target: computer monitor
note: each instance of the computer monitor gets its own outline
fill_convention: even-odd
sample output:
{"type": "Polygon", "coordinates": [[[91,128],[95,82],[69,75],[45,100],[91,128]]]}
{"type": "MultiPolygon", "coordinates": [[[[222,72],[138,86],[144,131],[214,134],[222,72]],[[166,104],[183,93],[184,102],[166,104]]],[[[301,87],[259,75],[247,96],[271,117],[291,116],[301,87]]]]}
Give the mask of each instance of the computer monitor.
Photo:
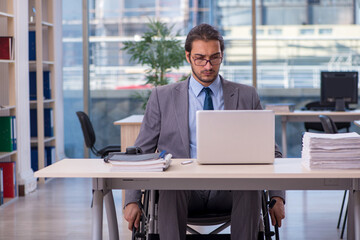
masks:
{"type": "Polygon", "coordinates": [[[358,104],[358,72],[321,72],[321,104],[335,104],[335,111],[345,111],[345,104],[352,103],[358,104]]]}

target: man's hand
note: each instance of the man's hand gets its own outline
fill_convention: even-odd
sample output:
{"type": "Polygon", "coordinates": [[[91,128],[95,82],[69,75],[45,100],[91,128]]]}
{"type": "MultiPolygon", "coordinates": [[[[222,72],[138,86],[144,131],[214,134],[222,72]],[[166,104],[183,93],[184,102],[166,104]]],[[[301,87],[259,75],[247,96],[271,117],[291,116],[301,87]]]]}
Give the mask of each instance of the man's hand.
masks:
{"type": "Polygon", "coordinates": [[[275,199],[276,201],[276,202],[272,209],[269,210],[269,211],[271,218],[272,225],[275,226],[275,225],[277,221],[278,227],[281,227],[281,222],[285,217],[285,211],[283,199],[279,197],[274,197],[271,199],[275,199]]]}
{"type": "Polygon", "coordinates": [[[133,225],[137,230],[139,227],[141,212],[141,211],[137,203],[128,203],[130,204],[126,205],[124,212],[124,217],[125,219],[128,223],[128,229],[132,231],[133,225]]]}

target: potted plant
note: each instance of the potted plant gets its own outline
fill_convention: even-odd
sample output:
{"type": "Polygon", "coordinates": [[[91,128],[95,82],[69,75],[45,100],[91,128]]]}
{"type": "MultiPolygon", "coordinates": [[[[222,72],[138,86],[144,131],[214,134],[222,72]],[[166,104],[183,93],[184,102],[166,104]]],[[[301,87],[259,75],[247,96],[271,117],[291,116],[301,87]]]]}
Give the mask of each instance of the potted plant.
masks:
{"type": "MultiPolygon", "coordinates": [[[[145,76],[146,80],[145,84],[149,84],[154,87],[161,85],[165,85],[169,83],[169,78],[165,75],[173,69],[177,69],[185,63],[185,53],[181,41],[174,38],[180,34],[173,35],[172,30],[173,26],[169,27],[164,23],[152,19],[147,25],[149,30],[144,33],[140,41],[130,41],[124,42],[124,46],[122,49],[131,55],[130,61],[135,62],[147,67],[145,76]]],[[[144,101],[143,109],[145,106],[150,95],[150,91],[148,91],[144,94],[138,93],[136,97],[144,101]]]]}

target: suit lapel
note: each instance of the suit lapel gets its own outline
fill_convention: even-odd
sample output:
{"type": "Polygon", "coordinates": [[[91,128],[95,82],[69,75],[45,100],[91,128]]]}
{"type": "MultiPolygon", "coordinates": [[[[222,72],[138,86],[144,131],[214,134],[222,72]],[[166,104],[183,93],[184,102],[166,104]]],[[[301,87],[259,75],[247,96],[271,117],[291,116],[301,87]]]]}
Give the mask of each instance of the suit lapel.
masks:
{"type": "Polygon", "coordinates": [[[238,106],[238,95],[239,93],[237,88],[236,88],[227,81],[225,80],[220,76],[223,89],[224,105],[224,110],[236,110],[238,106]]]}
{"type": "MultiPolygon", "coordinates": [[[[188,117],[189,109],[188,90],[189,78],[187,80],[178,85],[173,91],[174,107],[175,115],[178,127],[178,131],[180,132],[181,139],[186,155],[190,158],[189,133],[189,121],[188,117]]],[[[229,82],[225,80],[220,76],[223,89],[224,103],[224,110],[236,110],[238,106],[238,89],[233,86],[229,82]]]]}
{"type": "Polygon", "coordinates": [[[188,102],[188,85],[189,79],[180,84],[175,88],[173,93],[174,99],[174,104],[175,114],[176,120],[178,124],[178,129],[180,133],[181,139],[187,156],[190,157],[189,136],[189,122],[188,115],[189,111],[188,102]]]}

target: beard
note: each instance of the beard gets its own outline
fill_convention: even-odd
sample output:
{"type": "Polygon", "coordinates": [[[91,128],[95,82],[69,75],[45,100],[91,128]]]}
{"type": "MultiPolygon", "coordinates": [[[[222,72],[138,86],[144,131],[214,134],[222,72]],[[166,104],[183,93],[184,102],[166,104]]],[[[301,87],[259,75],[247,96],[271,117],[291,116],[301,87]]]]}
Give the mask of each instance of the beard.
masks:
{"type": "Polygon", "coordinates": [[[204,73],[205,72],[214,74],[214,77],[209,79],[206,79],[202,78],[200,74],[199,74],[194,70],[192,64],[191,66],[192,72],[200,82],[202,82],[207,84],[211,83],[210,84],[215,81],[218,75],[218,71],[215,71],[211,69],[212,70],[206,70],[200,71],[200,73],[204,73]]]}

